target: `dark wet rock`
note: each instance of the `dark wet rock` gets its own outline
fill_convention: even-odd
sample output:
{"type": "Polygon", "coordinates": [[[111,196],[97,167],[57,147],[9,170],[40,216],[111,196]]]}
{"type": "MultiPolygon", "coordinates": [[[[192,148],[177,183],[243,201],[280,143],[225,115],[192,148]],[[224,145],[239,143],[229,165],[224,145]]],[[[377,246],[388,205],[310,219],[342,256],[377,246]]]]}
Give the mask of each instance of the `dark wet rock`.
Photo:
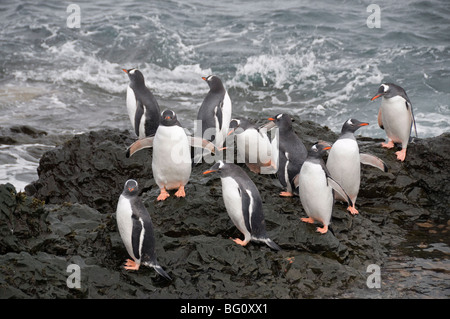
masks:
{"type": "Polygon", "coordinates": [[[131,161],[125,157],[125,149],[134,141],[127,131],[104,130],[76,136],[57,149],[47,152],[42,156],[38,170],[39,180],[26,187],[27,193],[43,200],[47,203],[56,204],[67,202],[78,202],[87,204],[100,210],[110,212],[114,210],[116,201],[121,192],[123,185],[128,178],[132,177],[136,178],[147,177],[151,167],[149,152],[143,151],[135,155],[131,161]]]}
{"type": "MultiPolygon", "coordinates": [[[[450,151],[450,134],[417,141],[409,147],[405,164],[398,162],[393,150],[382,149],[376,139],[358,137],[361,150],[378,156],[386,161],[390,168],[388,174],[371,167],[363,167],[361,189],[357,204],[360,215],[350,216],[344,204],[336,203],[333,213],[332,228],[334,232],[321,235],[315,232],[316,225],[301,223],[300,218],[305,216],[299,198],[279,198],[280,190],[273,176],[257,175],[246,170],[261,192],[268,234],[283,250],[276,252],[264,245],[251,242],[245,248],[237,245],[229,239],[242,236],[227,215],[221,195],[221,184],[218,176],[200,174],[212,165],[205,163],[195,166],[186,189],[187,198],[177,199],[173,195],[163,202],[155,201],[159,192],[151,173],[151,150],[143,150],[128,160],[125,156],[126,147],[134,141],[128,131],[104,130],[78,135],[59,147],[44,154],[39,165],[39,179],[27,188],[28,194],[18,193],[11,184],[0,185],[0,298],[317,298],[338,297],[351,291],[368,292],[366,267],[370,264],[384,265],[396,248],[404,241],[412,224],[432,220],[445,225],[449,215],[448,163],[450,151]],[[121,267],[128,256],[118,233],[115,218],[115,206],[127,178],[135,178],[141,186],[141,196],[153,220],[158,261],[173,279],[170,283],[157,275],[153,269],[143,267],[137,272],[126,271],[121,267]],[[72,263],[81,267],[81,289],[69,288],[66,281],[69,275],[67,268],[72,263]]],[[[297,119],[293,126],[308,148],[318,139],[334,142],[336,134],[311,122],[302,122],[297,119]]]]}

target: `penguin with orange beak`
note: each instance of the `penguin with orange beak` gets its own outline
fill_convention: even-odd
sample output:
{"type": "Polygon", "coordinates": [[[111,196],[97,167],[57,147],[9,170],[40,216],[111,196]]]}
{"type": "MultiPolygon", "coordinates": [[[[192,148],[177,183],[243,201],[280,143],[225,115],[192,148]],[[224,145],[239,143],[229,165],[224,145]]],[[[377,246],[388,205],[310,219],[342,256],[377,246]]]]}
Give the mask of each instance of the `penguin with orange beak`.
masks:
{"type": "Polygon", "coordinates": [[[127,109],[132,126],[136,135],[140,138],[151,136],[155,134],[160,122],[160,109],[157,101],[153,94],[146,86],[143,74],[137,69],[134,68],[130,69],[121,69],[129,76],[130,83],[127,89],[127,94],[126,99],[127,109]]]}
{"type": "Polygon", "coordinates": [[[402,147],[402,150],[396,152],[397,160],[404,161],[406,157],[406,151],[411,134],[412,126],[414,126],[416,138],[417,136],[417,132],[412,105],[404,89],[397,85],[392,83],[383,83],[379,88],[377,94],[371,99],[372,101],[382,96],[382,101],[378,116],[378,123],[380,127],[385,130],[388,138],[388,143],[381,143],[382,147],[389,148],[393,148],[395,143],[400,143],[402,147]]]}
{"type": "Polygon", "coordinates": [[[127,270],[139,270],[140,265],[152,267],[156,270],[156,272],[168,280],[171,280],[171,278],[158,263],[155,251],[155,239],[152,221],[148,212],[138,195],[139,191],[137,181],[131,179],[126,181],[123,191],[119,198],[116,213],[116,219],[120,235],[128,253],[132,259],[128,259],[124,267],[127,270]]]}
{"type": "Polygon", "coordinates": [[[325,152],[331,148],[331,147],[322,143],[316,143],[311,148],[305,161],[302,166],[298,179],[300,198],[303,207],[309,218],[301,218],[302,222],[313,223],[318,220],[324,227],[317,227],[317,232],[324,234],[327,232],[331,220],[332,210],[334,203],[334,190],[347,200],[350,207],[354,205],[345,191],[331,176],[322,158],[325,152]]]}
{"type": "MultiPolygon", "coordinates": [[[[355,206],[360,187],[361,163],[376,167],[385,172],[389,171],[387,165],[380,159],[373,155],[365,153],[360,153],[358,144],[354,135],[355,131],[362,127],[367,126],[369,123],[359,121],[355,119],[348,119],[342,127],[340,136],[330,149],[326,165],[331,175],[343,188],[348,194],[354,205],[347,208],[352,215],[359,213],[355,206]]],[[[336,200],[346,201],[345,197],[336,194],[336,200]]]]}
{"type": "Polygon", "coordinates": [[[296,188],[294,184],[294,180],[298,174],[308,154],[306,147],[294,131],[292,127],[292,120],[290,116],[286,114],[279,114],[272,118],[268,118],[268,120],[274,122],[278,129],[278,138],[272,140],[273,151],[271,152],[278,157],[277,164],[278,169],[277,173],[278,179],[282,186],[286,188],[286,191],[280,192],[280,196],[287,197],[292,197],[296,192],[296,188]]]}
{"type": "Polygon", "coordinates": [[[171,110],[166,110],[161,113],[161,121],[155,135],[138,140],[131,145],[127,150],[126,156],[129,157],[141,149],[153,147],[152,162],[152,172],[156,183],[160,189],[160,193],[156,200],[163,201],[170,196],[168,190],[177,189],[175,197],[185,197],[185,186],[189,181],[192,169],[191,151],[190,147],[201,147],[206,149],[213,153],[215,152],[215,148],[213,144],[200,138],[188,136],[178,120],[175,112],[171,110]]]}
{"type": "Polygon", "coordinates": [[[202,173],[207,174],[219,171],[222,184],[222,192],[224,203],[230,218],[234,224],[244,235],[244,240],[237,238],[232,240],[236,243],[242,246],[246,246],[251,240],[267,244],[271,248],[275,250],[282,250],[277,244],[267,236],[265,225],[265,221],[263,213],[262,200],[259,192],[256,186],[242,168],[232,163],[225,163],[219,161],[208,170],[202,173]]]}

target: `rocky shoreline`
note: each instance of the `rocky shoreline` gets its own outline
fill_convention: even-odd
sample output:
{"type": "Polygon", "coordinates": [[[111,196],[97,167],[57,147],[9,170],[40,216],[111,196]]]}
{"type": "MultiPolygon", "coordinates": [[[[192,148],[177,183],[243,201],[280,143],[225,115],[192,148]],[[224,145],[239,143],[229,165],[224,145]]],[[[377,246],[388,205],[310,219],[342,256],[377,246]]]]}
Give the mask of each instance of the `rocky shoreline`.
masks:
{"type": "MultiPolygon", "coordinates": [[[[245,247],[238,246],[228,238],[241,236],[228,217],[221,196],[220,178],[201,175],[211,164],[205,163],[195,166],[186,189],[186,198],[179,199],[172,196],[163,202],[157,202],[158,189],[151,175],[151,150],[144,150],[129,158],[125,156],[126,147],[134,141],[129,131],[109,129],[77,135],[42,156],[38,170],[39,179],[26,187],[26,193],[17,193],[12,184],[0,185],[0,298],[292,298],[425,297],[419,293],[401,290],[395,286],[396,280],[387,276],[383,269],[409,240],[411,232],[420,230],[424,223],[432,223],[435,238],[448,246],[449,230],[449,186],[450,132],[434,138],[419,139],[409,146],[406,161],[402,163],[397,161],[393,150],[382,149],[379,144],[382,140],[358,136],[359,150],[381,157],[391,169],[386,173],[371,167],[363,167],[360,193],[357,202],[359,215],[351,216],[341,202],[335,205],[331,224],[334,232],[320,235],[315,232],[315,227],[301,222],[298,218],[305,217],[299,198],[280,198],[275,176],[254,174],[246,170],[260,191],[263,201],[268,234],[283,249],[277,253],[264,245],[251,243],[245,247]],[[142,268],[137,272],[126,271],[121,266],[128,256],[118,233],[115,217],[116,203],[127,178],[135,178],[140,184],[142,198],[153,220],[157,246],[158,261],[174,280],[170,282],[159,277],[152,268],[142,268]],[[372,264],[380,266],[382,273],[382,289],[367,288],[367,267],[372,264]],[[73,263],[80,267],[80,288],[69,288],[67,267],[73,263]]],[[[328,129],[312,122],[295,119],[294,129],[308,148],[319,139],[334,142],[338,136],[328,129]]],[[[448,267],[442,272],[449,276],[448,267]]]]}

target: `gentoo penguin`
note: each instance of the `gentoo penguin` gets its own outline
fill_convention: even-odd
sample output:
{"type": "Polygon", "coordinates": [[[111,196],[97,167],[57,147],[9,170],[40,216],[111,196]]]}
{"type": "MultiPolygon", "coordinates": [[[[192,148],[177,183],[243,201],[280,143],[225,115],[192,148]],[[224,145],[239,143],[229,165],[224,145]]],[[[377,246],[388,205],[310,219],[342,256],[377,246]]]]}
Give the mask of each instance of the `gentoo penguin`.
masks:
{"type": "Polygon", "coordinates": [[[162,276],[171,281],[170,277],[157,262],[155,250],[155,241],[152,221],[148,212],[143,203],[138,196],[138,184],[135,180],[131,179],[126,181],[123,191],[119,198],[116,213],[116,218],[120,235],[128,253],[133,258],[127,260],[124,268],[128,270],[138,270],[141,264],[152,267],[162,276]]]}
{"type": "Polygon", "coordinates": [[[230,128],[229,135],[234,133],[236,138],[237,160],[238,163],[245,163],[252,172],[260,174],[271,174],[276,173],[275,161],[272,160],[272,147],[271,142],[267,134],[267,130],[263,128],[258,128],[246,119],[232,119],[230,122],[230,128]]]}
{"type": "MultiPolygon", "coordinates": [[[[197,120],[201,121],[201,137],[213,142],[217,148],[221,148],[228,133],[232,110],[232,104],[229,96],[220,78],[214,75],[201,78],[206,81],[210,89],[198,111],[197,120]]],[[[195,136],[199,136],[197,132],[195,136]]]]}
{"type": "Polygon", "coordinates": [[[382,143],[382,147],[389,148],[394,147],[394,143],[402,143],[402,151],[395,152],[399,161],[405,161],[407,147],[410,137],[412,127],[414,123],[415,134],[417,138],[416,126],[413,112],[412,105],[404,89],[399,86],[392,83],[383,83],[379,88],[377,94],[371,99],[372,101],[382,96],[382,101],[378,116],[378,123],[380,127],[385,130],[388,138],[388,143],[382,143]]]}
{"type": "Polygon", "coordinates": [[[132,144],[127,151],[127,157],[131,156],[136,152],[145,148],[153,147],[152,170],[154,179],[160,190],[160,194],[157,198],[158,201],[163,200],[170,196],[167,190],[178,189],[174,196],[179,197],[185,197],[185,192],[184,188],[190,178],[192,166],[190,146],[207,148],[211,153],[215,151],[214,145],[207,141],[187,136],[185,131],[181,126],[175,113],[171,110],[164,110],[161,115],[161,122],[156,132],[155,136],[140,139],[132,144]]]}
{"type": "Polygon", "coordinates": [[[126,99],[128,112],[132,126],[138,138],[142,138],[154,135],[158,127],[160,120],[160,108],[154,96],[148,88],[146,87],[143,75],[139,70],[133,68],[128,70],[122,69],[125,73],[127,73],[130,80],[130,83],[127,89],[127,95],[126,99]]]}
{"type": "Polygon", "coordinates": [[[212,166],[210,170],[203,172],[204,175],[213,172],[220,172],[222,187],[223,200],[229,216],[236,227],[243,233],[245,237],[243,241],[239,238],[233,239],[234,242],[243,246],[247,245],[250,240],[267,244],[271,248],[277,250],[281,250],[281,248],[267,236],[265,226],[262,204],[262,200],[259,192],[256,186],[242,168],[232,163],[225,163],[219,161],[212,166]]]}
{"type": "Polygon", "coordinates": [[[298,180],[300,199],[303,207],[306,213],[309,217],[300,219],[304,222],[311,223],[318,221],[322,223],[323,227],[318,227],[316,231],[323,234],[328,231],[328,227],[331,219],[332,210],[334,202],[334,190],[347,199],[350,207],[354,205],[345,191],[330,175],[321,156],[331,147],[320,143],[316,143],[311,148],[306,159],[301,168],[298,180]]]}
{"type": "Polygon", "coordinates": [[[277,172],[278,178],[283,187],[286,187],[286,191],[281,192],[280,195],[286,197],[293,196],[295,192],[294,180],[300,171],[302,165],[306,158],[308,153],[306,148],[303,143],[293,130],[292,125],[292,121],[289,115],[285,114],[279,114],[272,118],[267,119],[274,122],[278,128],[278,139],[272,140],[272,145],[279,150],[273,151],[278,153],[278,170],[277,172]]]}
{"type": "MultiPolygon", "coordinates": [[[[354,133],[358,129],[363,126],[366,126],[370,123],[361,122],[355,119],[349,119],[343,124],[339,138],[332,146],[329,152],[326,165],[333,179],[339,183],[346,192],[354,205],[347,207],[351,214],[359,214],[355,207],[360,185],[360,165],[361,163],[377,167],[386,173],[388,170],[387,166],[382,160],[375,156],[363,153],[359,154],[359,148],[354,133]]],[[[336,193],[336,199],[345,201],[347,199],[336,193]]]]}

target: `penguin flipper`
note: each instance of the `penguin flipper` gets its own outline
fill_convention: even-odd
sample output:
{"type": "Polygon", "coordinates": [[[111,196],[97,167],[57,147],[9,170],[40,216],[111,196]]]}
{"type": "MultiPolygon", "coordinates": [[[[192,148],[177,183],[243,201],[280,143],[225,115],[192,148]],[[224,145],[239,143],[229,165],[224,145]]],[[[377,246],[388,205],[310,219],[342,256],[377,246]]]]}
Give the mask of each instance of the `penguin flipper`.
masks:
{"type": "Polygon", "coordinates": [[[144,114],[144,106],[137,98],[136,101],[136,111],[134,121],[134,126],[136,135],[139,137],[140,125],[142,117],[144,114]]]}
{"type": "Polygon", "coordinates": [[[149,148],[153,147],[153,144],[154,136],[150,136],[142,139],[140,139],[135,142],[130,146],[128,148],[126,153],[126,157],[128,158],[138,151],[145,148],[149,148]]]}
{"type": "Polygon", "coordinates": [[[209,141],[205,139],[198,137],[194,136],[190,136],[189,139],[190,145],[193,147],[197,147],[202,148],[208,150],[212,153],[215,153],[216,149],[215,145],[209,141]]]}
{"type": "Polygon", "coordinates": [[[412,124],[413,127],[414,125],[415,137],[418,137],[416,125],[416,123],[415,119],[411,102],[408,99],[406,102],[406,106],[408,110],[410,113],[412,124]]]}
{"type": "Polygon", "coordinates": [[[262,130],[263,131],[265,130],[267,132],[274,128],[276,126],[275,122],[271,121],[267,123],[262,125],[257,128],[258,131],[262,130]]]}
{"type": "Polygon", "coordinates": [[[379,158],[373,155],[366,153],[360,153],[360,162],[363,164],[372,166],[377,168],[385,172],[388,172],[388,167],[386,163],[379,158]]]}
{"type": "Polygon", "coordinates": [[[331,186],[338,194],[347,199],[347,202],[350,207],[354,207],[354,204],[347,193],[346,192],[341,186],[339,183],[329,176],[327,176],[327,180],[330,187],[331,186]]]}
{"type": "Polygon", "coordinates": [[[382,122],[381,107],[378,113],[378,124],[380,128],[384,130],[383,122],[382,122]]]}

